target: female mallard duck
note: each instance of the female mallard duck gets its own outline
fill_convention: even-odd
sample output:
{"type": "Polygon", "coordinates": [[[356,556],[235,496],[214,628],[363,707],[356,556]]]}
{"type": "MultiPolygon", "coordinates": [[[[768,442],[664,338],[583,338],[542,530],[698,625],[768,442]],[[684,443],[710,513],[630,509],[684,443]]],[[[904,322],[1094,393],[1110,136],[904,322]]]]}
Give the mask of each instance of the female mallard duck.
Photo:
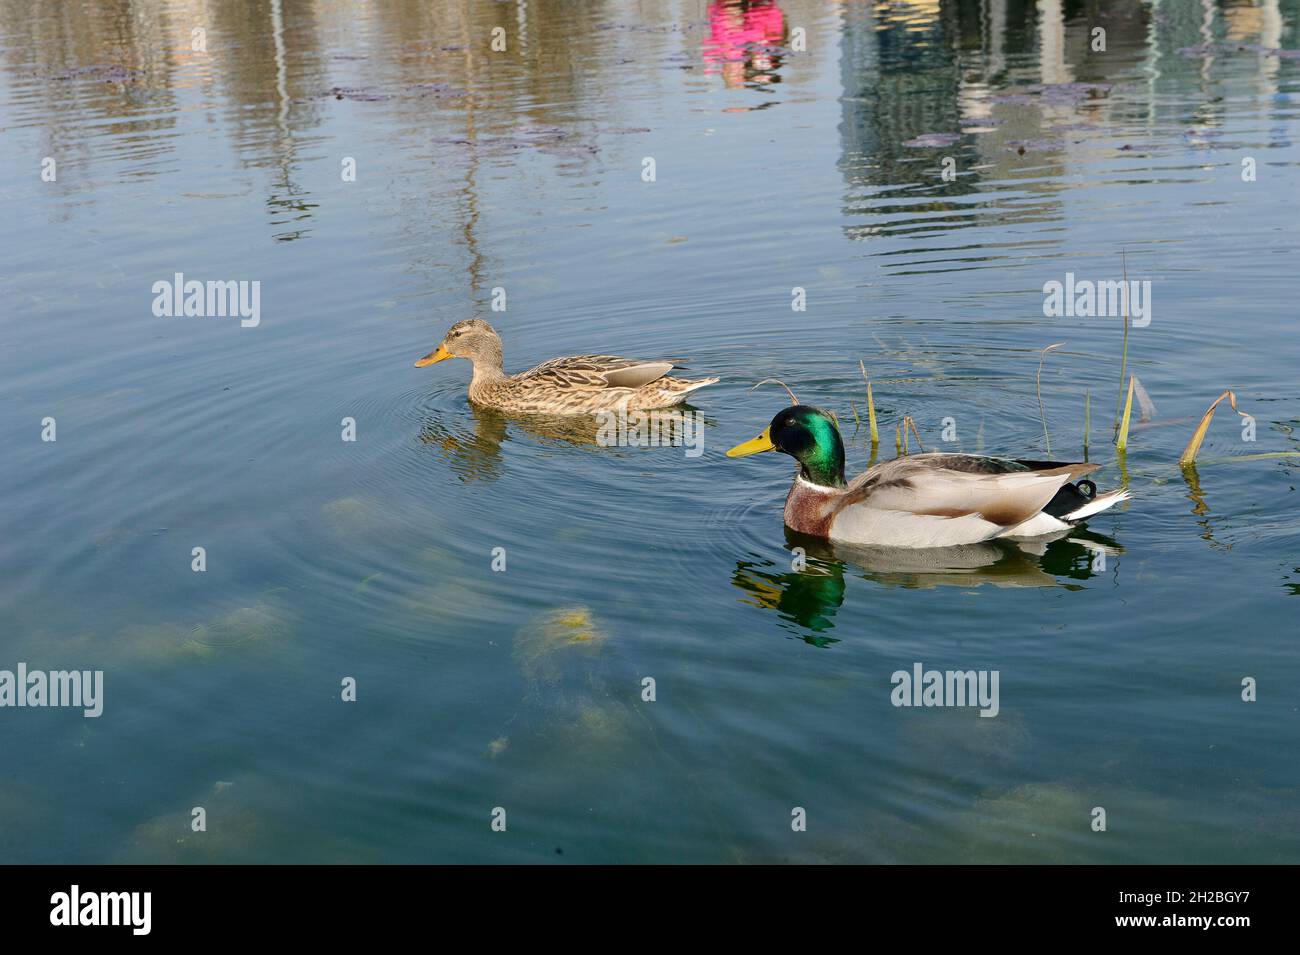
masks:
{"type": "Polygon", "coordinates": [[[584,355],[553,359],[525,372],[508,377],[504,371],[501,339],[491,325],[477,318],[453,324],[436,350],[418,360],[414,367],[423,367],[455,356],[472,361],[473,374],[467,393],[472,403],[508,413],[525,414],[589,414],[604,411],[644,411],[682,403],[688,393],[720,380],[716,378],[689,380],[665,376],[675,365],[669,361],[642,361],[606,355],[584,355]]]}
{"type": "Polygon", "coordinates": [[[1011,460],[974,454],[934,452],[906,456],[872,466],[849,484],[844,479],[844,447],[836,423],[826,412],[797,404],[780,412],[759,436],[727,451],[729,458],[775,450],[794,456],[800,467],[786,502],[783,520],[791,529],[815,537],[848,543],[918,548],[968,544],[1000,537],[1029,538],[1060,531],[1129,497],[1124,489],[1098,494],[1091,481],[1072,482],[1100,467],[1095,464],[1011,460]]]}

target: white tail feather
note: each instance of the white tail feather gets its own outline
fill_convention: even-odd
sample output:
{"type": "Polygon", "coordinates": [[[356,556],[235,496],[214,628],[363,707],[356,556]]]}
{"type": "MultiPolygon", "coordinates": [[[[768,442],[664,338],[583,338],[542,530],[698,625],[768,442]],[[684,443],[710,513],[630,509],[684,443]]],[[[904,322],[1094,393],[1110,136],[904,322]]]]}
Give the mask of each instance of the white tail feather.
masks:
{"type": "Polygon", "coordinates": [[[1130,498],[1129,492],[1124,489],[1118,489],[1100,494],[1081,507],[1065,515],[1064,519],[1070,521],[1078,521],[1107,509],[1114,505],[1130,498]]]}

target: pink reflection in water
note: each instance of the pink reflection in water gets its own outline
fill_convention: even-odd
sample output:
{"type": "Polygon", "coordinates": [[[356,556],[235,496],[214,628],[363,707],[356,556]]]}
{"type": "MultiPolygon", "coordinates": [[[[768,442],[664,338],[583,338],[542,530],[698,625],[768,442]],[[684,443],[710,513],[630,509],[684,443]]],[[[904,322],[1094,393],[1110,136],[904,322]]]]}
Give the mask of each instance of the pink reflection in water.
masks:
{"type": "Polygon", "coordinates": [[[713,0],[708,9],[711,30],[709,38],[703,42],[703,59],[710,65],[706,72],[721,73],[727,88],[739,87],[747,81],[766,83],[775,81],[775,73],[780,65],[780,54],[784,52],[785,16],[775,0],[713,0]]]}

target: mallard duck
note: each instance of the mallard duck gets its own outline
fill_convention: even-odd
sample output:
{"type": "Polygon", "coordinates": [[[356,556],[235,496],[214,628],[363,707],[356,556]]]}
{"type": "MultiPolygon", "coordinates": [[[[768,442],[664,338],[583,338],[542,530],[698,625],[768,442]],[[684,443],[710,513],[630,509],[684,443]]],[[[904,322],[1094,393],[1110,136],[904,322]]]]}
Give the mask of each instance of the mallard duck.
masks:
{"type": "Polygon", "coordinates": [[[915,548],[956,546],[998,538],[1031,538],[1057,532],[1130,497],[1124,489],[1098,493],[1092,482],[1077,480],[1100,467],[1095,464],[1013,460],[974,454],[935,452],[909,455],[875,465],[847,484],[844,477],[844,445],[833,417],[811,406],[796,405],[780,411],[760,435],[727,451],[732,458],[773,450],[793,456],[800,466],[783,511],[786,526],[813,537],[848,543],[915,548]]]}
{"type": "Polygon", "coordinates": [[[477,318],[454,323],[436,349],[414,363],[419,368],[453,357],[470,359],[474,371],[468,390],[469,400],[475,404],[515,414],[590,414],[603,411],[645,411],[681,403],[690,392],[718,381],[718,377],[693,380],[665,377],[675,364],[670,361],[637,360],[605,355],[582,355],[553,359],[519,375],[505,375],[501,338],[490,324],[477,318]]]}

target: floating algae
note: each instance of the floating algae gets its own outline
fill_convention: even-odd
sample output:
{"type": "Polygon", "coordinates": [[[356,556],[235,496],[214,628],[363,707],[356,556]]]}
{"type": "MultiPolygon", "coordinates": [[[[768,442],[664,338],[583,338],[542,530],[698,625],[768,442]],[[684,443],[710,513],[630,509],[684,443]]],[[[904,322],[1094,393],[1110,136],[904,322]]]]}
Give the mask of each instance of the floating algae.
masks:
{"type": "Polygon", "coordinates": [[[318,830],[303,831],[303,815],[296,796],[270,779],[254,776],[231,781],[219,780],[187,798],[177,798],[177,809],[153,817],[132,829],[114,861],[133,864],[184,863],[261,863],[293,861],[305,863],[378,862],[375,850],[363,846],[350,838],[318,830]],[[194,831],[194,807],[203,808],[204,831],[194,831]]]}
{"type": "Polygon", "coordinates": [[[616,746],[626,738],[632,723],[632,712],[628,707],[606,695],[599,695],[594,693],[576,702],[572,716],[554,723],[549,731],[557,735],[565,752],[583,752],[590,754],[590,750],[616,746]]]}
{"type": "MultiPolygon", "coordinates": [[[[320,506],[321,522],[328,531],[347,540],[350,544],[381,545],[387,550],[391,548],[394,541],[410,525],[395,510],[391,503],[370,497],[348,496],[329,501],[320,506]]],[[[442,521],[431,515],[422,516],[429,531],[436,532],[443,529],[442,521]]]]}
{"type": "Polygon", "coordinates": [[[518,632],[514,641],[514,657],[530,682],[559,683],[564,665],[569,659],[599,654],[608,636],[596,623],[589,609],[580,605],[547,612],[525,626],[518,632]]]}
{"type": "Polygon", "coordinates": [[[15,648],[20,658],[25,658],[30,665],[37,666],[49,662],[53,668],[62,668],[62,660],[77,659],[81,668],[110,669],[121,666],[147,666],[199,660],[211,652],[194,641],[193,629],[171,621],[146,624],[130,624],[115,632],[91,632],[78,630],[70,633],[41,629],[27,630],[15,648]]]}
{"type": "Polygon", "coordinates": [[[342,534],[368,533],[375,531],[381,516],[381,511],[373,501],[356,497],[345,497],[328,502],[322,506],[321,511],[326,521],[335,532],[342,534]]]}
{"type": "Polygon", "coordinates": [[[75,658],[82,661],[82,667],[109,668],[124,666],[161,666],[190,663],[217,658],[226,650],[237,647],[267,648],[281,644],[293,634],[293,613],[282,605],[263,598],[252,605],[230,610],[205,623],[162,621],[126,624],[116,631],[57,633],[42,629],[29,631],[23,654],[33,661],[75,658]]]}
{"type": "MultiPolygon", "coordinates": [[[[1161,832],[1171,821],[1195,816],[1188,806],[1152,793],[1091,779],[1079,782],[1040,782],[1028,784],[976,801],[971,809],[957,817],[953,861],[980,863],[1014,863],[1143,862],[1168,851],[1167,835],[1161,832]],[[1093,830],[1095,807],[1105,809],[1106,832],[1093,830]]],[[[1188,842],[1178,861],[1197,862],[1195,841],[1188,842]]]]}
{"type": "Polygon", "coordinates": [[[1081,853],[1079,841],[1093,834],[1090,829],[1090,811],[1094,803],[1082,794],[1059,785],[1035,783],[1021,786],[993,797],[978,800],[970,810],[959,817],[958,858],[973,862],[1050,862],[1061,863],[1076,860],[1081,853]]]}
{"type": "Polygon", "coordinates": [[[133,662],[167,663],[186,659],[199,659],[212,656],[214,649],[199,642],[195,629],[174,623],[164,622],[151,624],[126,626],[114,639],[112,645],[115,657],[133,662]]]}
{"type": "Polygon", "coordinates": [[[206,624],[200,624],[194,627],[190,639],[201,649],[207,651],[244,645],[267,646],[282,642],[293,634],[291,614],[283,608],[266,601],[260,601],[254,605],[237,608],[206,624]]]}
{"type": "Polygon", "coordinates": [[[236,803],[231,784],[219,782],[209,790],[187,801],[183,808],[151,818],[133,830],[123,851],[123,862],[135,864],[170,864],[191,862],[252,861],[265,841],[264,823],[257,814],[236,803]],[[204,831],[193,831],[195,806],[204,809],[204,831]]]}
{"type": "Polygon", "coordinates": [[[604,676],[602,652],[610,636],[588,608],[580,605],[543,612],[517,631],[512,654],[528,685],[520,710],[510,719],[512,724],[519,720],[532,725],[536,736],[546,737],[567,754],[618,743],[625,738],[633,716],[628,704],[638,698],[639,684],[629,678],[627,688],[614,687],[604,676]]]}

